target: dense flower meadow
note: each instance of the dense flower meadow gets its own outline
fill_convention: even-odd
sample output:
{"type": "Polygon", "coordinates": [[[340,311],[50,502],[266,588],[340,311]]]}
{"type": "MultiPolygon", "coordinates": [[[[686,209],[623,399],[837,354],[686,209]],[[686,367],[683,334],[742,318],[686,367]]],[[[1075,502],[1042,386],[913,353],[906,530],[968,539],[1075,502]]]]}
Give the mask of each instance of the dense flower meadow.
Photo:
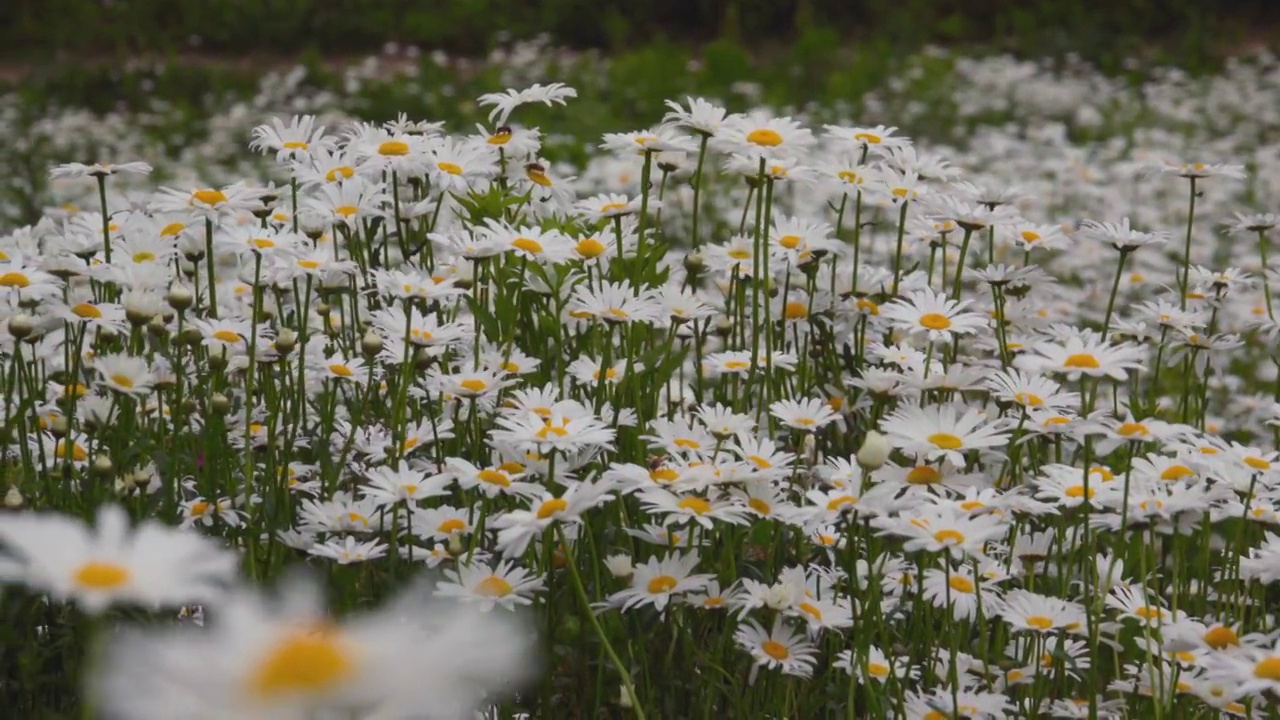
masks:
{"type": "Polygon", "coordinates": [[[556,157],[555,130],[521,123],[533,107],[571,128],[576,89],[553,81],[478,97],[486,122],[470,128],[408,118],[332,125],[310,113],[248,120],[230,164],[124,154],[130,134],[102,144],[116,152],[51,167],[52,203],[38,223],[0,234],[0,342],[6,496],[0,519],[1,692],[20,717],[337,719],[630,717],[1157,718],[1273,717],[1280,709],[1280,623],[1270,609],[1280,571],[1280,334],[1268,265],[1280,152],[1272,143],[1278,72],[1264,61],[1198,83],[1167,73],[1133,91],[1102,77],[975,61],[957,66],[965,87],[950,99],[959,132],[944,145],[909,139],[917,108],[871,98],[869,115],[899,105],[902,128],[679,97],[652,109],[659,123],[592,139],[585,164],[556,157]]]}

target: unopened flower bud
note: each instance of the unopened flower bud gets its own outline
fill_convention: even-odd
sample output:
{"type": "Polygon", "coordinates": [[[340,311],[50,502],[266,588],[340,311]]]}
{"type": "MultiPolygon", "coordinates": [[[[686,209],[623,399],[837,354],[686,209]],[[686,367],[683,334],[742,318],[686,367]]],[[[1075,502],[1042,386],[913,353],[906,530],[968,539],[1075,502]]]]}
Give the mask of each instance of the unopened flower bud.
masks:
{"type": "Polygon", "coordinates": [[[450,535],[447,545],[448,551],[453,557],[458,557],[465,553],[467,549],[464,545],[460,536],[457,533],[450,535]]]}
{"type": "Polygon", "coordinates": [[[285,328],[279,331],[273,343],[273,348],[281,355],[287,355],[297,347],[298,334],[291,329],[285,328]]]}
{"type": "Polygon", "coordinates": [[[630,556],[623,554],[617,554],[606,557],[605,563],[606,567],[613,577],[618,578],[626,578],[631,576],[634,572],[634,567],[630,556]]]}
{"type": "Polygon", "coordinates": [[[108,456],[104,455],[97,455],[94,460],[91,469],[97,475],[103,477],[109,477],[114,471],[114,464],[108,456]]]}
{"type": "Polygon", "coordinates": [[[167,296],[167,300],[170,306],[176,310],[181,311],[191,307],[194,302],[194,296],[192,292],[183,285],[174,283],[170,288],[167,296]]]}
{"type": "Polygon", "coordinates": [[[9,318],[9,332],[15,338],[21,340],[31,335],[35,329],[35,320],[31,316],[24,314],[17,314],[9,318]]]}
{"type": "Polygon", "coordinates": [[[361,347],[362,351],[366,356],[373,357],[382,351],[384,344],[382,338],[376,333],[372,331],[368,331],[363,336],[361,342],[361,347]]]}
{"type": "Polygon", "coordinates": [[[867,434],[861,447],[857,452],[856,459],[859,466],[865,470],[875,470],[883,466],[887,460],[892,448],[887,439],[878,432],[871,430],[867,434]]]}
{"type": "Polygon", "coordinates": [[[4,506],[9,509],[17,509],[22,507],[25,501],[24,497],[16,486],[11,486],[6,493],[4,497],[4,506]]]}
{"type": "Polygon", "coordinates": [[[220,393],[214,393],[211,397],[209,402],[211,410],[219,414],[225,414],[231,409],[231,402],[228,397],[220,393]]]}

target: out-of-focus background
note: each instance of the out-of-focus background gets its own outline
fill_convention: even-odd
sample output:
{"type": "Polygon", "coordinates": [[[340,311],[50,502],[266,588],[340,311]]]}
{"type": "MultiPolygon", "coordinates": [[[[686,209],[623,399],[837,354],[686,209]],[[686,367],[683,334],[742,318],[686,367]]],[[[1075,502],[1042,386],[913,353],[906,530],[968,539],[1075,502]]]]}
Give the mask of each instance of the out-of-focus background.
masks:
{"type": "Polygon", "coordinates": [[[47,185],[47,168],[56,162],[144,159],[157,166],[154,183],[198,177],[206,183],[259,174],[244,149],[249,128],[275,114],[311,113],[336,126],[352,119],[387,121],[402,113],[464,129],[486,117],[473,101],[480,94],[539,82],[564,81],[580,91],[569,120],[533,109],[521,114],[532,124],[549,119],[547,145],[561,160],[581,160],[601,132],[637,129],[660,120],[666,99],[703,94],[736,111],[762,106],[818,121],[844,119],[902,125],[912,136],[959,143],[977,126],[1003,122],[1063,122],[1075,140],[1112,136],[1154,122],[1145,89],[1221,76],[1243,57],[1261,69],[1275,63],[1268,53],[1280,21],[1280,2],[1271,0],[726,0],[0,0],[0,129],[0,226],[33,222],[53,203],[72,202],[47,185]]]}
{"type": "Polygon", "coordinates": [[[1268,0],[772,0],[159,0],[6,0],[0,23],[0,56],[9,60],[69,62],[119,60],[140,55],[228,57],[366,53],[391,41],[460,54],[484,53],[505,40],[547,35],[555,45],[621,52],[650,42],[704,43],[719,39],[736,39],[763,53],[797,43],[819,50],[865,46],[902,52],[929,43],[962,44],[1039,54],[1075,52],[1106,66],[1136,55],[1197,65],[1244,45],[1265,41],[1280,16],[1280,3],[1268,0]]]}

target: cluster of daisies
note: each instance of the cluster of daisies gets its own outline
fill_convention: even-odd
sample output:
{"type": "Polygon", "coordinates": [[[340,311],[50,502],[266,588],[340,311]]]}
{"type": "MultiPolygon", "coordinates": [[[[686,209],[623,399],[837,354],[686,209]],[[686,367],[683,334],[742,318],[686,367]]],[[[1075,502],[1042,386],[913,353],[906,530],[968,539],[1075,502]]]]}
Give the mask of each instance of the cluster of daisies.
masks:
{"type": "Polygon", "coordinates": [[[1268,715],[1280,690],[1280,630],[1266,606],[1280,560],[1280,410],[1268,239],[1279,217],[1244,213],[1245,168],[1154,153],[1132,162],[1152,211],[1132,221],[1121,197],[1099,202],[1101,213],[1021,188],[1047,184],[1057,167],[1026,178],[1001,166],[971,174],[885,125],[811,124],[760,110],[737,114],[699,97],[670,103],[656,126],[603,136],[591,166],[578,170],[543,156],[543,132],[515,121],[520,106],[570,104],[575,89],[556,83],[480,96],[489,122],[461,134],[408,118],[329,129],[307,115],[258,125],[247,140],[274,164],[270,180],[111,194],[121,176],[150,173],[145,162],[58,165],[52,177],[83,187],[79,206],[0,237],[0,332],[9,512],[0,516],[0,579],[24,587],[31,637],[81,628],[43,625],[49,604],[65,602],[94,617],[119,606],[179,610],[184,629],[103,636],[109,658],[84,677],[84,701],[118,717],[453,717],[483,705],[492,713],[677,715],[728,710],[747,716],[955,718],[1268,715]],[[302,565],[320,568],[346,610],[401,598],[367,615],[333,620],[308,584],[293,579],[265,600],[253,587],[302,565]]]}

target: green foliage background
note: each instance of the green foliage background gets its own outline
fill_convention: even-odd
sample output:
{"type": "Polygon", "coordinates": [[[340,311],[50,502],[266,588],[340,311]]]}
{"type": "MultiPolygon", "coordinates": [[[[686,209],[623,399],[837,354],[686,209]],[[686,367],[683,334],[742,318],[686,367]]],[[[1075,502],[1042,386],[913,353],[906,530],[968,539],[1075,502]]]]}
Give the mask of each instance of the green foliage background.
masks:
{"type": "Polygon", "coordinates": [[[0,20],[0,56],[31,58],[85,53],[122,54],[200,51],[220,53],[362,53],[393,40],[463,54],[481,53],[503,39],[548,33],[556,44],[616,51],[658,38],[698,43],[724,37],[762,46],[788,43],[815,29],[827,29],[845,42],[876,42],[899,49],[931,42],[991,45],[997,49],[1051,54],[1073,51],[1101,64],[1113,63],[1140,50],[1158,49],[1165,59],[1198,64],[1227,51],[1280,21],[1280,4],[1272,0],[507,0],[4,0],[0,20]]]}

